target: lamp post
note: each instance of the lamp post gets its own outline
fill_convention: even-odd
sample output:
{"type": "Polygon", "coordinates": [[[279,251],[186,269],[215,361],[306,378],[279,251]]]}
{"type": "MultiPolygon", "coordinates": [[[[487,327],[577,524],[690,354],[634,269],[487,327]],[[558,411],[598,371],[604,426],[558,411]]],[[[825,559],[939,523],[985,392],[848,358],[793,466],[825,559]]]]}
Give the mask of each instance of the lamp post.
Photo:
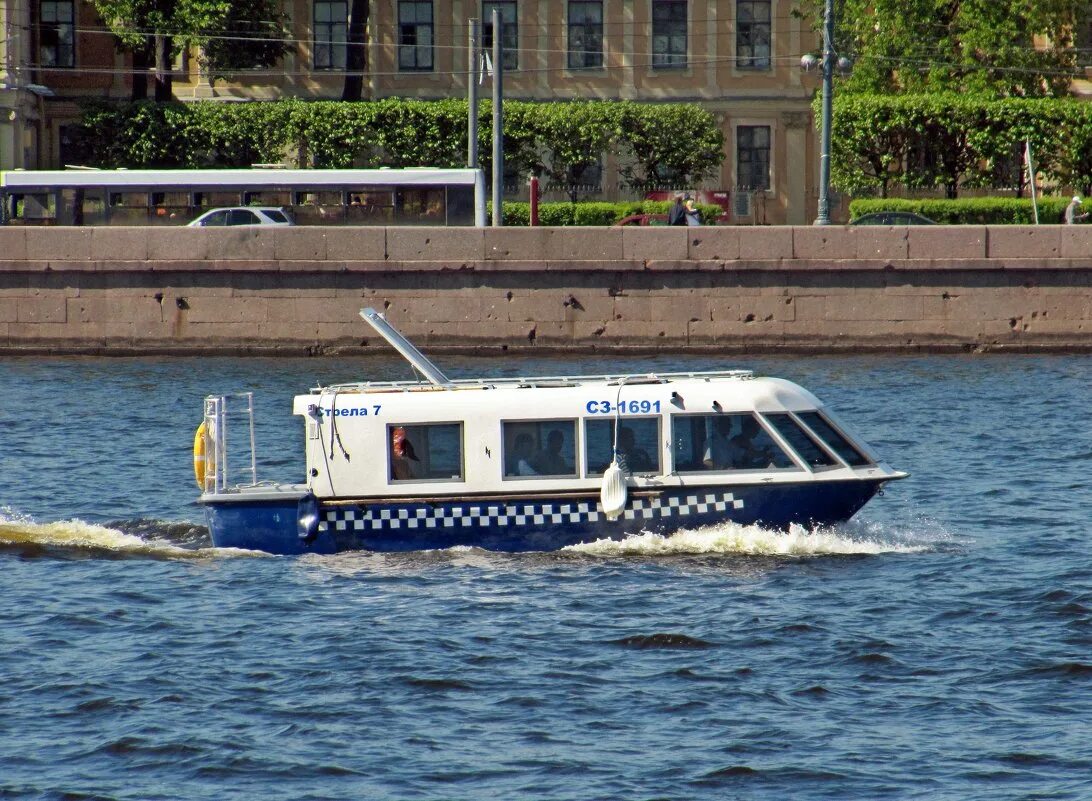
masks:
{"type": "Polygon", "coordinates": [[[823,79],[819,185],[818,214],[814,225],[830,225],[829,206],[830,156],[833,83],[833,74],[835,63],[835,56],[833,44],[834,32],[834,23],[833,0],[825,0],[824,19],[824,38],[822,60],[823,79]]]}

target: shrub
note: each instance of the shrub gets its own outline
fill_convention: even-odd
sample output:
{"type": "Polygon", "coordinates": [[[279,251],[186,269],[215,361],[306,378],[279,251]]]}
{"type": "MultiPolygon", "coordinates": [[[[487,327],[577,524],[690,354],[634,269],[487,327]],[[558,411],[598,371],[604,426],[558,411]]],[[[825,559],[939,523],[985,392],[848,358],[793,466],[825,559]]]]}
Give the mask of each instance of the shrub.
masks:
{"type": "MultiPolygon", "coordinates": [[[[628,216],[639,214],[667,214],[671,201],[634,201],[630,202],[589,202],[577,203],[551,202],[539,204],[539,218],[541,226],[610,226],[628,216]]],[[[528,226],[530,219],[530,203],[505,200],[503,207],[503,221],[505,226],[528,226]]],[[[718,205],[704,204],[697,207],[704,225],[713,224],[722,211],[718,205]]],[[[491,219],[492,207],[491,201],[487,206],[487,216],[491,219]]]]}
{"type": "MultiPolygon", "coordinates": [[[[951,200],[939,199],[859,199],[850,202],[850,216],[852,220],[868,213],[888,211],[906,211],[921,214],[938,223],[947,224],[1031,224],[1035,223],[1033,206],[1031,199],[984,197],[951,200]]],[[[1057,224],[1063,222],[1065,208],[1070,199],[1049,196],[1038,199],[1039,223],[1044,224],[1057,224]]]]}

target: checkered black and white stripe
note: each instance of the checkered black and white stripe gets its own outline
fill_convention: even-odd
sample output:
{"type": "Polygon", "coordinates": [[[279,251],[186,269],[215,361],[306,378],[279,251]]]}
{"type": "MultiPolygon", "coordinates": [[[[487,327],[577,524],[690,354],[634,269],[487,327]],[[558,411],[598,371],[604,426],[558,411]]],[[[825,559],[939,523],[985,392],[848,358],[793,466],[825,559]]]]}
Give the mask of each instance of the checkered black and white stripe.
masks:
{"type": "MultiPolygon", "coordinates": [[[[604,518],[596,501],[568,502],[454,503],[425,504],[413,503],[403,506],[337,506],[323,509],[318,531],[384,531],[398,529],[435,529],[468,527],[531,526],[596,523],[604,518]]],[[[709,492],[633,499],[621,516],[622,520],[650,520],[658,518],[677,518],[743,508],[743,500],[735,498],[732,492],[709,492]]]]}

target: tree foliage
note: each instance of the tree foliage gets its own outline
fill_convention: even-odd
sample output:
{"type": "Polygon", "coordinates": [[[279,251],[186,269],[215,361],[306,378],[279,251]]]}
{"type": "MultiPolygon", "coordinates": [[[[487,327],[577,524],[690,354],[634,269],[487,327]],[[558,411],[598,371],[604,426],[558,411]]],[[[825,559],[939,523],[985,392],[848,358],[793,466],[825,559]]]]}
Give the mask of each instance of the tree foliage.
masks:
{"type": "MultiPolygon", "coordinates": [[[[1091,6],[1084,0],[842,0],[837,6],[836,50],[854,60],[853,72],[840,82],[842,90],[881,93],[967,92],[992,96],[1040,97],[1065,95],[1076,72],[1077,62],[1072,33],[1088,20],[1091,6]]],[[[803,0],[807,15],[818,25],[822,17],[822,0],[803,0]]]]}
{"type": "MultiPolygon", "coordinates": [[[[433,166],[456,167],[465,165],[467,146],[467,102],[460,100],[430,101],[389,99],[360,103],[284,101],[231,104],[212,103],[124,104],[93,103],[85,107],[73,137],[82,163],[101,167],[178,168],[247,166],[259,162],[288,162],[321,168],[433,166]]],[[[713,115],[689,104],[645,105],[627,102],[590,102],[541,103],[509,101],[505,103],[504,154],[506,164],[521,172],[533,172],[571,189],[580,184],[580,174],[609,150],[619,157],[625,182],[636,190],[665,184],[692,186],[713,175],[724,158],[723,137],[713,115]]],[[[483,167],[489,169],[491,131],[484,125],[479,130],[483,167]]],[[[481,120],[491,116],[491,103],[486,99],[478,109],[481,120]]]]}
{"type": "Polygon", "coordinates": [[[960,187],[984,187],[1013,189],[1022,194],[1026,182],[1022,161],[1025,142],[1030,143],[1037,173],[1048,182],[1092,192],[1092,105],[1075,99],[984,98],[979,96],[949,94],[927,95],[879,95],[847,94],[835,98],[833,119],[831,173],[832,183],[842,191],[853,194],[887,194],[894,185],[925,189],[943,188],[949,198],[955,197],[960,187]]]}
{"type": "MultiPolygon", "coordinates": [[[[170,96],[170,63],[181,51],[194,47],[203,47],[205,64],[213,76],[223,76],[240,69],[271,66],[288,50],[287,18],[276,0],[90,0],[102,21],[116,37],[120,47],[133,52],[137,64],[147,65],[154,55],[157,72],[156,100],[168,100],[170,96]]],[[[134,97],[141,97],[140,81],[134,79],[134,97]]]]}

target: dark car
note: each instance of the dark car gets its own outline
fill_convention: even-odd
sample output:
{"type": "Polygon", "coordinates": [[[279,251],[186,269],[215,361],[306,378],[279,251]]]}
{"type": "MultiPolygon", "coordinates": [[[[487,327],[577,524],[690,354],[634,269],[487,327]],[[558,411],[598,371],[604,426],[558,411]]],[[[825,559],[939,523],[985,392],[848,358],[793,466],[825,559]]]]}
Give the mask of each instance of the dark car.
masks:
{"type": "Polygon", "coordinates": [[[849,225],[874,225],[893,226],[916,225],[937,225],[933,220],[916,213],[904,211],[870,212],[850,221],[849,225]]]}

